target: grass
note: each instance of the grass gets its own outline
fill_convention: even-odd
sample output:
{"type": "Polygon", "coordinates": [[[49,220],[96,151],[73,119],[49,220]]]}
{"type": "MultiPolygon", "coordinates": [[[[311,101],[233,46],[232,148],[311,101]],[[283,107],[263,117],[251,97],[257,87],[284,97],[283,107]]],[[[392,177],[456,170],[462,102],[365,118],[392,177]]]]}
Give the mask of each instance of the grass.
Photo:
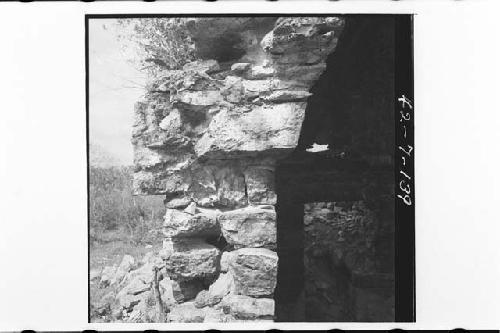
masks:
{"type": "MultiPolygon", "coordinates": [[[[90,167],[90,206],[89,227],[90,251],[89,255],[90,269],[101,271],[108,266],[118,266],[125,255],[131,255],[138,263],[146,253],[160,250],[162,246],[162,235],[161,230],[165,209],[162,196],[133,196],[132,177],[133,169],[129,167],[116,167],[106,168],[90,167]]],[[[108,321],[112,320],[108,315],[101,317],[102,311],[92,311],[104,303],[103,297],[107,296],[110,292],[116,293],[117,286],[109,286],[105,288],[99,288],[99,282],[90,284],[91,321],[108,321]]]]}
{"type": "MultiPolygon", "coordinates": [[[[146,248],[147,243],[138,244],[129,240],[119,238],[124,236],[118,233],[114,235],[105,235],[109,238],[114,236],[118,238],[105,242],[94,242],[90,247],[90,270],[96,269],[100,271],[107,266],[119,265],[124,255],[131,255],[137,262],[141,260],[146,253],[154,251],[155,252],[159,251],[162,247],[161,239],[148,244],[154,246],[151,248],[146,248]]],[[[116,286],[109,286],[105,288],[99,288],[97,283],[92,283],[90,286],[90,303],[95,306],[99,304],[102,298],[111,292],[116,293],[118,291],[116,286]]],[[[101,322],[118,321],[109,317],[99,317],[91,312],[91,322],[101,322]]]]}
{"type": "Polygon", "coordinates": [[[90,246],[90,269],[102,269],[107,266],[119,265],[124,255],[131,255],[137,261],[141,260],[146,253],[159,250],[162,246],[162,238],[151,239],[147,242],[137,243],[129,239],[129,238],[124,232],[116,231],[107,231],[103,237],[108,241],[93,242],[90,246]],[[152,244],[153,248],[147,248],[145,247],[152,244]]]}

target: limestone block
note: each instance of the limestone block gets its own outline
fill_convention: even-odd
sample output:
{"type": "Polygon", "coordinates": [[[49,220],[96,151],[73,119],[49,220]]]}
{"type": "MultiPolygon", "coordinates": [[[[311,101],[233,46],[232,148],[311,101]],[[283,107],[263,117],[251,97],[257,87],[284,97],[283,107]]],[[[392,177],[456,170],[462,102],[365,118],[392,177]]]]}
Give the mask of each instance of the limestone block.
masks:
{"type": "Polygon", "coordinates": [[[212,306],[220,302],[220,298],[218,301],[216,298],[211,298],[209,294],[208,290],[203,290],[199,292],[194,301],[195,306],[198,308],[202,308],[208,306],[212,306]]]}
{"type": "Polygon", "coordinates": [[[229,268],[229,264],[232,259],[232,255],[233,256],[235,252],[233,250],[232,252],[226,251],[227,252],[222,252],[220,263],[220,271],[223,272],[227,272],[229,268]]]}
{"type": "Polygon", "coordinates": [[[127,273],[133,269],[135,264],[135,260],[132,256],[128,255],[125,255],[122,260],[115,273],[111,281],[111,284],[120,283],[126,275],[127,273]]]}
{"type": "Polygon", "coordinates": [[[188,302],[177,305],[171,308],[167,316],[167,322],[186,323],[200,323],[204,321],[205,315],[205,310],[201,309],[195,307],[194,302],[188,302]]]}
{"type": "Polygon", "coordinates": [[[187,212],[174,209],[167,209],[166,211],[163,228],[163,232],[166,237],[178,238],[187,237],[203,237],[217,235],[220,233],[216,218],[216,211],[211,211],[207,210],[203,213],[196,213],[193,215],[187,212]]]}
{"type": "Polygon", "coordinates": [[[234,322],[235,318],[231,315],[230,314],[226,314],[221,310],[215,310],[206,313],[203,323],[214,323],[225,322],[223,323],[230,322],[234,322]]]}
{"type": "Polygon", "coordinates": [[[245,182],[247,187],[248,199],[251,204],[267,204],[272,205],[276,204],[275,182],[273,170],[259,167],[248,167],[245,171],[245,182]]]}
{"type": "Polygon", "coordinates": [[[207,59],[209,60],[201,60],[190,62],[184,65],[183,68],[184,71],[192,71],[209,73],[220,70],[220,67],[217,61],[212,59],[207,59]]]}
{"type": "Polygon", "coordinates": [[[326,58],[327,55],[336,47],[337,41],[337,36],[343,28],[344,24],[344,19],[337,17],[284,17],[278,19],[273,30],[266,35],[261,41],[261,45],[264,50],[274,55],[273,60],[291,64],[306,64],[315,63],[326,58]]]}
{"type": "Polygon", "coordinates": [[[275,91],[270,94],[261,98],[264,100],[270,102],[279,103],[283,102],[298,101],[303,101],[307,99],[308,97],[312,95],[310,92],[302,90],[278,90],[280,91],[275,91]]]}
{"type": "Polygon", "coordinates": [[[211,90],[213,91],[183,91],[176,94],[176,100],[181,102],[185,104],[196,106],[210,106],[215,104],[221,100],[221,95],[219,91],[211,90]]]}
{"type": "Polygon", "coordinates": [[[251,68],[251,64],[249,63],[235,63],[231,66],[231,70],[235,72],[244,72],[251,68]]]}
{"type": "Polygon", "coordinates": [[[180,132],[182,126],[182,122],[181,117],[179,110],[175,109],[173,109],[167,116],[162,119],[159,125],[160,128],[165,131],[172,134],[172,135],[177,133],[180,132]]]}
{"type": "Polygon", "coordinates": [[[236,158],[256,154],[263,152],[273,156],[280,156],[296,147],[298,140],[306,106],[306,102],[290,102],[284,103],[256,106],[252,108],[250,112],[234,115],[225,110],[221,111],[213,117],[205,133],[194,146],[195,152],[198,157],[216,158],[222,151],[226,157],[236,158]]]}
{"type": "Polygon", "coordinates": [[[234,291],[234,279],[231,273],[221,273],[217,279],[209,288],[209,293],[211,297],[219,298],[221,299],[228,294],[233,291],[234,291]]]}
{"type": "Polygon", "coordinates": [[[193,168],[188,192],[199,206],[204,207],[224,206],[229,207],[239,207],[247,204],[247,200],[245,192],[245,183],[244,176],[238,165],[233,165],[225,161],[208,165],[200,165],[193,168]]]}
{"type": "Polygon", "coordinates": [[[228,294],[234,289],[234,282],[231,273],[222,273],[218,278],[209,288],[208,290],[203,290],[196,296],[195,303],[195,307],[202,308],[208,306],[212,306],[217,304],[228,294]]]}
{"type": "Polygon", "coordinates": [[[132,311],[129,315],[126,321],[129,322],[139,323],[152,322],[156,322],[158,319],[158,313],[155,302],[154,295],[153,293],[149,293],[144,296],[136,306],[134,306],[132,311]]]}
{"type": "Polygon", "coordinates": [[[209,322],[225,322],[223,312],[209,307],[199,308],[195,306],[194,302],[187,302],[173,306],[167,316],[167,322],[191,323],[195,323],[204,322],[207,317],[209,322]]]}
{"type": "Polygon", "coordinates": [[[177,281],[187,281],[195,279],[202,279],[211,280],[218,271],[220,256],[220,251],[214,246],[195,239],[188,239],[174,242],[171,249],[165,248],[160,251],[160,255],[166,263],[166,270],[169,277],[177,281]]]}
{"type": "Polygon", "coordinates": [[[257,65],[259,66],[252,66],[249,72],[247,73],[246,73],[245,77],[249,79],[262,79],[266,78],[271,77],[275,74],[275,70],[273,67],[267,66],[263,66],[257,65]]]}
{"type": "MultiPolygon", "coordinates": [[[[239,77],[233,76],[227,76],[225,79],[223,88],[221,90],[221,95],[224,96],[225,100],[231,103],[239,103],[243,101],[249,97],[245,89],[243,84],[243,80],[239,77]]],[[[254,97],[258,96],[258,93],[253,92],[254,97]]]]}
{"type": "Polygon", "coordinates": [[[174,198],[170,200],[169,200],[165,203],[165,207],[168,208],[172,209],[179,208],[184,208],[188,206],[191,202],[191,199],[188,197],[181,197],[177,198],[174,198]]]}
{"type": "Polygon", "coordinates": [[[132,281],[126,286],[122,289],[120,293],[125,293],[131,295],[136,295],[144,292],[148,290],[150,290],[150,284],[143,281],[139,279],[135,279],[132,281]]]}
{"type": "Polygon", "coordinates": [[[241,295],[229,295],[223,299],[222,303],[224,312],[232,315],[238,319],[248,320],[261,319],[273,319],[275,306],[274,305],[274,300],[269,298],[257,298],[241,295]]]}
{"type": "Polygon", "coordinates": [[[123,309],[129,311],[136,305],[144,298],[145,293],[151,290],[151,283],[147,283],[138,276],[132,279],[117,293],[116,298],[123,309]]]}
{"type": "Polygon", "coordinates": [[[233,274],[235,285],[235,293],[238,294],[252,296],[267,296],[272,295],[276,286],[277,272],[278,257],[276,253],[268,249],[260,248],[245,248],[236,250],[229,265],[229,271],[233,274]]]}
{"type": "Polygon", "coordinates": [[[184,212],[189,214],[191,215],[195,215],[197,212],[196,204],[193,202],[191,202],[184,210],[184,212]]]}
{"type": "Polygon", "coordinates": [[[218,219],[222,233],[227,242],[232,245],[237,249],[247,247],[259,247],[276,248],[276,214],[274,208],[270,209],[263,209],[259,207],[250,206],[245,208],[224,212],[219,215],[218,219]]]}

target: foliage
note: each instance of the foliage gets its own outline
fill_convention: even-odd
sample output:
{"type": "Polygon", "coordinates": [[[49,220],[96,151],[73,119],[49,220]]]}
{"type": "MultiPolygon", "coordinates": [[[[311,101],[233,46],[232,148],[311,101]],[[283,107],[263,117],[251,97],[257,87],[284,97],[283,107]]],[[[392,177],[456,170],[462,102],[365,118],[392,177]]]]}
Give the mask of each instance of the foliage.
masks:
{"type": "Polygon", "coordinates": [[[149,237],[154,237],[153,233],[159,229],[164,213],[163,199],[156,196],[139,197],[132,194],[132,167],[118,167],[104,168],[90,167],[90,216],[89,220],[90,226],[90,237],[92,241],[110,241],[114,239],[110,235],[118,239],[126,237],[135,242],[145,241],[149,237]]]}
{"type": "Polygon", "coordinates": [[[194,43],[188,33],[187,25],[189,18],[138,18],[134,19],[122,19],[118,20],[118,24],[121,28],[122,33],[119,38],[131,41],[136,45],[139,56],[138,61],[141,69],[144,69],[154,74],[159,71],[165,69],[178,69],[188,62],[194,59],[195,52],[194,43]]]}

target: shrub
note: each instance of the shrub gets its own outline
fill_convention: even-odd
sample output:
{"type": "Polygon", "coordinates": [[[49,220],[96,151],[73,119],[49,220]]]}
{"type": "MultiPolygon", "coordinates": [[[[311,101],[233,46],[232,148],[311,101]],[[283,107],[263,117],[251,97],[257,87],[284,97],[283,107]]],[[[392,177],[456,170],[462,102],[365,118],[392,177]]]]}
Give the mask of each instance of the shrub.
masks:
{"type": "Polygon", "coordinates": [[[178,69],[188,62],[193,60],[195,56],[195,50],[194,43],[188,33],[187,24],[189,18],[138,18],[136,19],[123,19],[117,20],[122,32],[119,38],[131,41],[138,47],[136,51],[139,55],[138,61],[141,69],[144,69],[153,74],[163,69],[178,69]]]}
{"type": "Polygon", "coordinates": [[[116,167],[104,168],[90,167],[90,181],[89,185],[90,205],[90,214],[89,218],[90,228],[90,238],[94,241],[106,241],[105,233],[111,231],[117,234],[121,232],[127,234],[130,240],[137,242],[143,241],[147,238],[150,231],[159,227],[164,214],[163,198],[156,196],[150,196],[140,197],[132,195],[132,167],[116,167]]]}

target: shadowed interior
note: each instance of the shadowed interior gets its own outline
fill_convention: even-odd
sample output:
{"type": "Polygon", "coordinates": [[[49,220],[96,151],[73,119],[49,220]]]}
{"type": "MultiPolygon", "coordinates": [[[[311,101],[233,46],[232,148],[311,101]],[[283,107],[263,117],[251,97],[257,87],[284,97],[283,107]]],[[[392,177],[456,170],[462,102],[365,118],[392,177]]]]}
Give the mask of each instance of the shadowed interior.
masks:
{"type": "Polygon", "coordinates": [[[392,17],[353,16],[346,19],[347,23],[336,50],[327,60],[327,68],[311,90],[313,94],[309,99],[297,149],[279,164],[276,170],[277,211],[278,279],[275,295],[277,321],[394,321],[394,113],[394,21],[392,17]],[[316,153],[305,152],[313,143],[330,145],[328,151],[316,153]],[[317,228],[326,228],[321,243],[315,235],[323,233],[317,228]],[[332,238],[330,243],[325,235],[332,238]]]}

